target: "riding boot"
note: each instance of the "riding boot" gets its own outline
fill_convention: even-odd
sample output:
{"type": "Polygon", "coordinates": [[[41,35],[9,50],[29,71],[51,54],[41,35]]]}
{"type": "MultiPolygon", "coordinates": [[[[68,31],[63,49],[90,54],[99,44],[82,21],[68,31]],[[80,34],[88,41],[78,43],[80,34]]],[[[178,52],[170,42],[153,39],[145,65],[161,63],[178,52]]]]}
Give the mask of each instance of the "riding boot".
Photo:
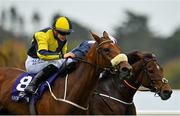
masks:
{"type": "Polygon", "coordinates": [[[39,72],[33,79],[30,83],[25,89],[25,92],[28,93],[35,94],[38,87],[41,83],[45,81],[51,76],[57,72],[58,68],[52,64],[49,65],[39,72]]]}

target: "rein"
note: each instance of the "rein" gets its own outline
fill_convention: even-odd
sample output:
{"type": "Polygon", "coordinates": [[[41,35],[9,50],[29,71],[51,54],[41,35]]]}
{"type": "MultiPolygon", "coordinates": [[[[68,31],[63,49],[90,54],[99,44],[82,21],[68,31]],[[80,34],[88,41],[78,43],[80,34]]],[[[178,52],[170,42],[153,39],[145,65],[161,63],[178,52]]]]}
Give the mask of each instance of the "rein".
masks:
{"type": "Polygon", "coordinates": [[[126,102],[116,98],[109,95],[104,94],[100,93],[94,92],[94,94],[104,97],[105,97],[118,102],[126,105],[132,105],[134,103],[132,102],[126,102]]]}
{"type": "Polygon", "coordinates": [[[79,105],[75,103],[68,100],[66,100],[67,84],[68,80],[68,76],[67,74],[65,81],[65,85],[64,98],[63,99],[61,98],[57,98],[52,91],[51,87],[48,81],[46,81],[47,85],[48,85],[49,89],[50,92],[52,97],[57,101],[61,101],[72,105],[82,110],[88,110],[89,106],[85,107],[79,105]]]}
{"type": "MultiPolygon", "coordinates": [[[[104,97],[115,101],[121,103],[125,105],[131,105],[135,102],[131,101],[133,102],[128,102],[124,101],[112,96],[98,92],[94,92],[94,94],[101,96],[99,97],[104,97]]],[[[117,79],[119,80],[117,83],[117,80],[114,80],[114,77],[112,77],[112,81],[115,85],[115,88],[116,86],[118,90],[122,87],[118,86],[120,80],[119,79],[119,78],[117,79]]],[[[102,100],[108,105],[109,107],[108,102],[107,104],[105,100],[102,100]]],[[[110,73],[111,73],[111,72],[110,71],[110,73]]],[[[111,110],[111,107],[110,108],[111,110]]]]}
{"type": "Polygon", "coordinates": [[[91,62],[88,62],[85,60],[81,58],[77,57],[73,58],[72,59],[85,63],[90,65],[96,68],[102,69],[102,71],[108,70],[112,72],[118,72],[116,71],[117,69],[112,66],[106,67],[104,68],[103,66],[90,63],[91,62]],[[112,71],[112,69],[113,69],[113,70],[112,71]]]}
{"type": "Polygon", "coordinates": [[[125,84],[129,86],[131,88],[135,90],[137,90],[137,88],[132,85],[125,80],[123,80],[125,84]]]}
{"type": "Polygon", "coordinates": [[[73,58],[72,59],[83,62],[84,63],[88,64],[94,67],[97,67],[101,69],[105,69],[103,67],[99,65],[93,64],[81,58],[77,57],[73,58]]]}
{"type": "MultiPolygon", "coordinates": [[[[84,63],[88,64],[92,66],[103,70],[108,69],[114,68],[112,67],[114,66],[110,66],[105,68],[103,66],[95,64],[93,64],[81,58],[77,57],[73,58],[72,59],[83,62],[84,63]]],[[[99,50],[103,44],[108,43],[113,43],[113,41],[111,40],[106,40],[104,41],[103,41],[99,44],[96,46],[97,50],[98,52],[99,50]]]]}

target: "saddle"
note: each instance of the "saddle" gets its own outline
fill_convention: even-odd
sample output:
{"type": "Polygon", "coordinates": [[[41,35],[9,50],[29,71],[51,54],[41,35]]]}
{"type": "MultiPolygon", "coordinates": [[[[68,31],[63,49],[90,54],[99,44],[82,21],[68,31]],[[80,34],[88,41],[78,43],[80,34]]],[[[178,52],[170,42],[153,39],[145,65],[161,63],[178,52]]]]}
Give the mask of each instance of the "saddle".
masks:
{"type": "MultiPolygon", "coordinates": [[[[44,93],[48,86],[46,82],[40,84],[39,88],[37,90],[36,94],[26,94],[24,91],[24,90],[35,76],[37,74],[31,74],[27,72],[26,72],[22,74],[16,79],[16,80],[13,86],[11,94],[11,99],[16,102],[29,102],[32,97],[33,97],[35,101],[38,101],[41,97],[43,93],[44,93]]],[[[63,65],[60,69],[60,70],[56,71],[58,72],[56,73],[47,79],[47,80],[50,85],[54,84],[53,83],[59,75],[62,77],[63,77],[68,74],[69,74],[75,70],[76,68],[76,64],[78,63],[74,62],[71,62],[71,63],[67,65],[63,65]]]]}
{"type": "MultiPolygon", "coordinates": [[[[37,90],[36,94],[30,95],[32,94],[26,94],[24,91],[24,90],[28,85],[34,77],[36,75],[34,74],[30,74],[26,72],[22,74],[16,79],[16,80],[13,86],[11,96],[12,94],[11,98],[13,101],[18,102],[29,102],[29,101],[33,96],[36,101],[39,100],[46,89],[47,88],[47,84],[45,82],[41,84],[37,90]]],[[[55,74],[48,79],[47,80],[50,84],[51,86],[52,84],[57,77],[57,74],[55,74]]]]}

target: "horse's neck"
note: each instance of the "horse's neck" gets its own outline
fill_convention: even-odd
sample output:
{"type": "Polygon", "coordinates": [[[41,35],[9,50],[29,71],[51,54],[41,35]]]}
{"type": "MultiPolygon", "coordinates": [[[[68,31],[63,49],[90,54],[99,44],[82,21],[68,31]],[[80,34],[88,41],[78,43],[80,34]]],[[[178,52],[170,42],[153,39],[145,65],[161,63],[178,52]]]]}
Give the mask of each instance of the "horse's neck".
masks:
{"type": "Polygon", "coordinates": [[[122,83],[124,82],[119,82],[121,81],[116,78],[118,77],[106,77],[108,78],[103,78],[99,79],[99,83],[98,84],[95,92],[108,95],[109,96],[113,97],[117,99],[122,100],[126,102],[131,102],[133,97],[135,93],[135,91],[133,91],[128,88],[127,87],[127,86],[122,83]]]}
{"type": "Polygon", "coordinates": [[[83,64],[77,69],[76,73],[76,77],[80,78],[77,80],[82,83],[79,84],[81,84],[81,88],[87,89],[87,88],[91,89],[92,87],[94,88],[99,77],[100,73],[97,68],[98,67],[94,67],[88,64],[83,64]]]}
{"type": "Polygon", "coordinates": [[[142,80],[144,77],[144,71],[143,66],[144,68],[143,64],[143,60],[141,60],[136,63],[132,65],[133,69],[133,74],[134,74],[133,78],[134,82],[137,82],[135,83],[137,87],[138,88],[141,86],[142,80]],[[137,84],[138,81],[139,84],[137,84]]]}
{"type": "Polygon", "coordinates": [[[77,101],[80,102],[77,104],[83,105],[87,102],[90,95],[93,91],[95,87],[100,74],[100,70],[99,72],[98,67],[93,66],[95,65],[88,64],[91,63],[94,64],[95,64],[96,56],[97,55],[93,54],[92,53],[93,57],[90,61],[89,59],[85,60],[90,63],[87,63],[83,62],[81,62],[79,66],[73,73],[69,75],[70,79],[69,82],[71,86],[71,88],[68,93],[68,98],[77,103],[77,101]],[[79,100],[77,100],[78,98],[79,100]]]}
{"type": "Polygon", "coordinates": [[[96,92],[106,94],[111,95],[111,93],[114,88],[114,87],[111,80],[113,78],[109,77],[103,78],[105,77],[101,78],[100,78],[97,85],[96,90],[96,92]]]}
{"type": "Polygon", "coordinates": [[[126,99],[133,99],[134,96],[138,89],[141,85],[143,76],[143,67],[142,69],[143,65],[143,61],[139,61],[132,65],[133,67],[133,75],[130,79],[126,80],[123,80],[123,85],[125,85],[125,87],[126,88],[122,89],[127,96],[128,94],[128,98],[126,99]]]}

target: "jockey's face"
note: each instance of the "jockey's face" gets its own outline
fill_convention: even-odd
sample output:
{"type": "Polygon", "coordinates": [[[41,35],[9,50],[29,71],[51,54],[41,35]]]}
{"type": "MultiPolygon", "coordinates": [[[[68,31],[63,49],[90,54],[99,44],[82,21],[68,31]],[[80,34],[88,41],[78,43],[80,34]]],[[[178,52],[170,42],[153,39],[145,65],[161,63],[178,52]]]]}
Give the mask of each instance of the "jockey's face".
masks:
{"type": "Polygon", "coordinates": [[[66,40],[66,35],[62,35],[58,33],[58,36],[57,37],[61,40],[63,41],[66,40]]]}
{"type": "Polygon", "coordinates": [[[66,34],[61,34],[57,31],[55,29],[54,33],[57,38],[62,41],[66,40],[66,34]]]}

